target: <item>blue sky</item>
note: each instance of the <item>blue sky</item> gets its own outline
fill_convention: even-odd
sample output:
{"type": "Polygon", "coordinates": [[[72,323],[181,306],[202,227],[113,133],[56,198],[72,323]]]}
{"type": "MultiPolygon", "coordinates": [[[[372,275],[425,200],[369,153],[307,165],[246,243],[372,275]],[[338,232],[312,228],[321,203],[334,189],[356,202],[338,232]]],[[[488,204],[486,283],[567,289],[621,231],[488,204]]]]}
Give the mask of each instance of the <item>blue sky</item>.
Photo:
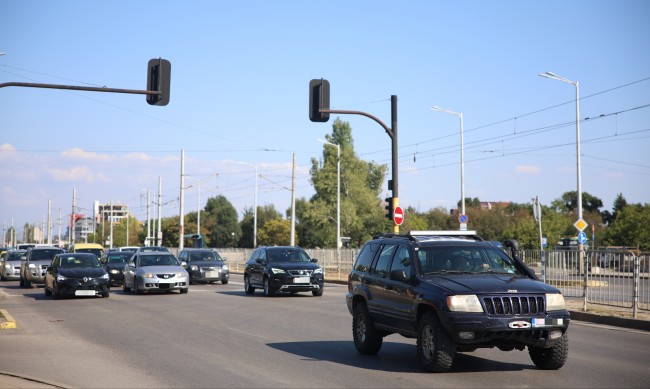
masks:
{"type": "MultiPolygon", "coordinates": [[[[180,153],[185,149],[186,213],[199,207],[198,186],[203,204],[208,196],[225,195],[240,212],[254,204],[255,166],[258,170],[258,205],[273,204],[281,213],[290,206],[292,156],[297,157],[296,196],[309,198],[313,193],[308,172],[311,158],[322,159],[324,145],[316,140],[331,132],[332,123],[311,123],[308,118],[308,86],[310,79],[323,77],[331,83],[331,108],[365,111],[390,124],[390,95],[398,96],[400,204],[424,211],[436,207],[454,208],[460,196],[459,118],[430,110],[433,105],[464,114],[465,196],[488,201],[530,202],[537,195],[545,206],[576,186],[575,86],[537,76],[547,70],[580,83],[582,190],[602,199],[608,210],[619,192],[631,203],[650,203],[650,23],[649,1],[508,1],[494,2],[472,1],[68,1],[0,0],[0,82],[26,82],[145,89],[147,60],[161,56],[172,63],[171,100],[167,107],[148,106],[145,96],[13,87],[0,88],[0,221],[8,225],[41,224],[51,200],[53,220],[70,213],[74,188],[81,213],[88,213],[93,201],[126,203],[139,220],[146,219],[145,192],[157,194],[158,178],[162,176],[163,217],[179,213],[180,153]]],[[[390,138],[368,117],[345,115],[340,118],[350,123],[357,153],[362,159],[390,165],[390,138]]]]}

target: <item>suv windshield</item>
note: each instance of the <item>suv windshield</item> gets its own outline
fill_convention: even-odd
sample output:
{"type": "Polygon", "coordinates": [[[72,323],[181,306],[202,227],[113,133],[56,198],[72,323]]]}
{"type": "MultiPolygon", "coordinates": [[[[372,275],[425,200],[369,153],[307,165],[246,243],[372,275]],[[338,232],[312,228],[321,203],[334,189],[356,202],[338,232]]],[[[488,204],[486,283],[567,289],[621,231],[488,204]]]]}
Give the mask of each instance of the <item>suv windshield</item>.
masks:
{"type": "Polygon", "coordinates": [[[79,255],[75,256],[67,256],[61,257],[60,262],[60,268],[78,268],[97,267],[101,267],[100,263],[95,256],[89,255],[79,255]]]}
{"type": "Polygon", "coordinates": [[[56,254],[59,254],[63,251],[59,249],[42,249],[34,250],[33,248],[31,255],[31,260],[52,260],[56,254]]]}
{"type": "Polygon", "coordinates": [[[190,252],[189,257],[190,261],[202,261],[206,262],[215,261],[222,261],[222,259],[218,254],[213,251],[196,251],[194,252],[190,252]]]}
{"type": "Polygon", "coordinates": [[[310,258],[304,251],[292,248],[278,248],[276,249],[267,249],[268,262],[311,262],[310,258]]]}
{"type": "Polygon", "coordinates": [[[418,253],[418,257],[422,274],[454,273],[456,272],[467,273],[477,273],[481,272],[515,274],[521,274],[514,263],[504,252],[497,248],[481,247],[469,247],[460,246],[428,247],[421,247],[418,253]]]}

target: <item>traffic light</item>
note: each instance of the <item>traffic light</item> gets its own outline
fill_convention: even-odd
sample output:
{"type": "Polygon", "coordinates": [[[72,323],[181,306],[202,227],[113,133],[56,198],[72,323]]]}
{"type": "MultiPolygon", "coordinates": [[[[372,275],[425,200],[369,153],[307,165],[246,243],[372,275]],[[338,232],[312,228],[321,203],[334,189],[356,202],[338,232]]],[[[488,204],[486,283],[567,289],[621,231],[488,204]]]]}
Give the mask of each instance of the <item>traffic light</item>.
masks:
{"type": "Polygon", "coordinates": [[[387,197],[385,200],[387,204],[385,208],[388,212],[384,215],[391,221],[393,221],[393,197],[387,197]]]}
{"type": "Polygon", "coordinates": [[[146,98],[148,104],[153,105],[165,106],[169,103],[170,93],[170,81],[171,65],[169,61],[164,59],[159,58],[149,60],[148,64],[147,85],[147,90],[161,92],[159,95],[151,95],[147,94],[146,98]]]}
{"type": "Polygon", "coordinates": [[[329,119],[329,113],[323,113],[319,112],[319,109],[330,109],[330,89],[329,82],[324,79],[314,79],[310,81],[309,88],[309,117],[312,122],[327,122],[329,119]]]}

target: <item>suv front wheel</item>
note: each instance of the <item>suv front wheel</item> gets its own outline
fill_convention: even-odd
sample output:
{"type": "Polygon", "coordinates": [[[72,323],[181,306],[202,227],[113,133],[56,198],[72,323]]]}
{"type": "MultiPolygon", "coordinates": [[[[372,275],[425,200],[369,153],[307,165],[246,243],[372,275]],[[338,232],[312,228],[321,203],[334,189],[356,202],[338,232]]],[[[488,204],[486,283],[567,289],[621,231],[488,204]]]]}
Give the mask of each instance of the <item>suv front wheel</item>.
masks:
{"type": "Polygon", "coordinates": [[[567,332],[551,347],[547,348],[528,346],[529,354],[534,364],[539,368],[543,370],[556,370],[561,368],[565,363],[568,357],[569,342],[567,332]]]}
{"type": "Polygon", "coordinates": [[[417,353],[421,363],[426,370],[432,372],[443,372],[449,370],[453,362],[455,354],[455,347],[439,324],[433,312],[427,312],[422,317],[418,325],[417,346],[417,353]]]}
{"type": "Polygon", "coordinates": [[[375,328],[366,306],[365,302],[361,302],[354,305],[352,327],[354,343],[357,350],[362,354],[367,354],[369,355],[378,353],[381,348],[383,340],[382,334],[375,328]]]}

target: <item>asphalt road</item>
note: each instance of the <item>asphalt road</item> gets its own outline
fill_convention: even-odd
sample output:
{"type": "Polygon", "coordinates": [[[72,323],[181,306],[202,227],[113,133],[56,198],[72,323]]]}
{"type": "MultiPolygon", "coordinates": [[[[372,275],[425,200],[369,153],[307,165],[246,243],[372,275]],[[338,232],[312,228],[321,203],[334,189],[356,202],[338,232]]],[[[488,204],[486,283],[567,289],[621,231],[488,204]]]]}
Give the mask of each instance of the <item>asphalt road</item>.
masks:
{"type": "Polygon", "coordinates": [[[189,294],[131,295],[115,287],[109,299],[94,298],[56,299],[45,296],[42,288],[23,289],[14,281],[0,283],[7,297],[0,301],[0,307],[11,313],[17,323],[17,329],[0,331],[0,371],[21,375],[68,387],[104,388],[109,387],[154,387],[323,388],[342,387],[346,388],[517,387],[561,388],[570,387],[647,387],[650,377],[646,362],[650,360],[650,332],[637,331],[572,322],[569,332],[570,352],[567,364],[559,371],[542,371],[535,368],[526,351],[503,352],[495,349],[458,354],[450,372],[443,374],[424,373],[419,367],[415,352],[415,341],[396,335],[387,336],[379,355],[363,356],[356,352],[351,339],[351,317],[345,305],[345,285],[327,284],[323,297],[312,297],[310,293],[264,298],[259,290],[252,296],[244,295],[241,275],[233,275],[229,285],[192,285],[189,294]]]}

